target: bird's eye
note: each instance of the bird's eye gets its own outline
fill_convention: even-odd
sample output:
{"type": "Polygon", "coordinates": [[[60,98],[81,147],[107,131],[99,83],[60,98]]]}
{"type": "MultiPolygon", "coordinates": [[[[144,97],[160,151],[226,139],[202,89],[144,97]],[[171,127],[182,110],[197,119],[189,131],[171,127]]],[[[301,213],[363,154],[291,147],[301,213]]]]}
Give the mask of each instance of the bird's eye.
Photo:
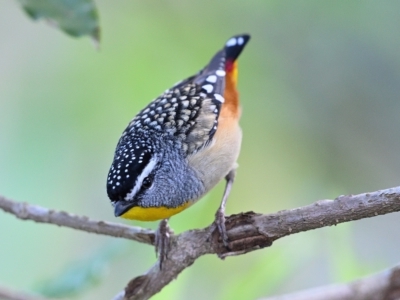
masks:
{"type": "Polygon", "coordinates": [[[144,179],[142,183],[142,189],[149,189],[151,187],[153,182],[153,178],[149,176],[145,178],[144,179]]]}

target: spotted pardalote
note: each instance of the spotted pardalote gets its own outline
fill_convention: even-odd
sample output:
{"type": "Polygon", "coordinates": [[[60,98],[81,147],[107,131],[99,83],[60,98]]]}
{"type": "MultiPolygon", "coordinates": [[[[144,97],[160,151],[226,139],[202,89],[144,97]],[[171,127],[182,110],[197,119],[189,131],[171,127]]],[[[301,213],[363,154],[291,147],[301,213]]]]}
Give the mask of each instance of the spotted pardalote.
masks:
{"type": "Polygon", "coordinates": [[[147,221],[166,219],[192,205],[220,181],[225,178],[227,183],[221,206],[217,213],[217,225],[225,241],[227,239],[224,223],[224,207],[233,181],[241,143],[242,133],[238,123],[241,114],[237,89],[237,58],[251,37],[247,33],[231,37],[200,72],[176,84],[154,100],[136,115],[124,131],[116,148],[113,162],[107,178],[107,191],[117,217],[147,221]]]}

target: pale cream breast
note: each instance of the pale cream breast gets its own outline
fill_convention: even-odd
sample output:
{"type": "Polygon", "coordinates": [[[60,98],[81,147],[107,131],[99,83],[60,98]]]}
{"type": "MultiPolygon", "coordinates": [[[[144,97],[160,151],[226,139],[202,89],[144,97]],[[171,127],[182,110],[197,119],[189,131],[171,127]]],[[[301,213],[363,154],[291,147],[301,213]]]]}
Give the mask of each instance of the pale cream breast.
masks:
{"type": "Polygon", "coordinates": [[[242,132],[236,118],[226,118],[220,117],[218,128],[214,136],[212,143],[202,150],[189,156],[188,161],[189,165],[197,172],[205,187],[205,192],[207,192],[211,189],[228,174],[231,170],[236,168],[237,164],[236,163],[240,150],[242,136],[242,132]]]}

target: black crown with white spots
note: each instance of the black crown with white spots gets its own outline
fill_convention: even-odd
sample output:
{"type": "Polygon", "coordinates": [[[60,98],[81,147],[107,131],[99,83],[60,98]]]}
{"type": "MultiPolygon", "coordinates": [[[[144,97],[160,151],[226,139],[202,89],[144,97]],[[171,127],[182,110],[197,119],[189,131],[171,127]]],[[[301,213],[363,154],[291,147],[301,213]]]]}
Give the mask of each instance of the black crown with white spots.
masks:
{"type": "Polygon", "coordinates": [[[198,73],[176,84],[153,101],[135,116],[124,132],[117,146],[113,163],[108,176],[107,187],[109,198],[113,201],[123,200],[140,193],[140,189],[137,185],[139,178],[150,163],[154,162],[153,157],[158,151],[155,137],[163,136],[167,139],[174,141],[184,156],[195,154],[211,142],[218,127],[218,119],[221,108],[224,102],[225,78],[228,68],[237,58],[250,38],[249,35],[244,34],[235,36],[228,40],[223,49],[216,53],[207,66],[198,73]]]}
{"type": "Polygon", "coordinates": [[[113,201],[125,200],[125,198],[131,191],[135,182],[149,162],[154,152],[153,145],[144,134],[139,133],[135,135],[125,135],[121,137],[115,153],[114,160],[109,172],[107,180],[107,190],[109,198],[113,201]]]}

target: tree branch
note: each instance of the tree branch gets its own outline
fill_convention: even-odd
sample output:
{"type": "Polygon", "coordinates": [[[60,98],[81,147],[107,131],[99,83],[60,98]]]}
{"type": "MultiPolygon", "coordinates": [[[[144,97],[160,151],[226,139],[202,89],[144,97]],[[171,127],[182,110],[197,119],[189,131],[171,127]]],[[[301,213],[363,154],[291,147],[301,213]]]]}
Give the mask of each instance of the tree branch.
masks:
{"type": "MultiPolygon", "coordinates": [[[[272,245],[273,241],[285,236],[296,233],[369,217],[400,211],[400,186],[389,189],[357,195],[340,196],[334,200],[320,200],[310,205],[290,210],[281,211],[273,214],[265,215],[249,212],[227,217],[226,226],[229,239],[229,249],[225,248],[222,243],[218,232],[213,224],[203,229],[186,231],[179,235],[172,236],[168,258],[164,261],[162,271],[157,263],[145,274],[130,281],[125,289],[125,299],[147,299],[159,291],[202,255],[209,254],[216,254],[222,258],[233,255],[238,255],[272,245]]],[[[154,244],[154,232],[141,228],[90,220],[86,217],[82,217],[62,212],[57,212],[40,207],[11,201],[0,196],[0,208],[22,219],[29,219],[38,222],[54,224],[91,232],[130,239],[149,244],[154,244]]]]}
{"type": "Polygon", "coordinates": [[[154,244],[154,231],[144,228],[112,223],[108,222],[92,220],[84,216],[79,216],[67,213],[68,212],[50,210],[46,208],[30,204],[12,201],[0,196],[0,209],[12,214],[18,218],[24,220],[32,220],[36,222],[54,224],[60,226],[67,227],[88,232],[133,240],[152,245],[154,244]]]}
{"type": "Polygon", "coordinates": [[[239,255],[271,245],[273,241],[291,234],[346,222],[385,214],[393,212],[400,211],[400,187],[368,193],[356,195],[340,196],[334,200],[321,200],[307,206],[290,210],[285,210],[274,214],[262,215],[251,212],[238,214],[227,217],[226,224],[230,249],[225,248],[214,225],[209,226],[203,229],[187,231],[179,235],[171,237],[171,245],[168,257],[163,263],[163,267],[161,271],[156,263],[147,273],[130,281],[125,289],[125,299],[147,299],[159,291],[171,281],[177,277],[179,273],[192,264],[199,257],[206,254],[217,254],[222,258],[232,255],[239,255]]]}
{"type": "Polygon", "coordinates": [[[264,298],[261,300],[395,300],[400,298],[400,266],[398,265],[390,269],[346,284],[338,284],[320,287],[289,294],[279,296],[264,298]]]}

